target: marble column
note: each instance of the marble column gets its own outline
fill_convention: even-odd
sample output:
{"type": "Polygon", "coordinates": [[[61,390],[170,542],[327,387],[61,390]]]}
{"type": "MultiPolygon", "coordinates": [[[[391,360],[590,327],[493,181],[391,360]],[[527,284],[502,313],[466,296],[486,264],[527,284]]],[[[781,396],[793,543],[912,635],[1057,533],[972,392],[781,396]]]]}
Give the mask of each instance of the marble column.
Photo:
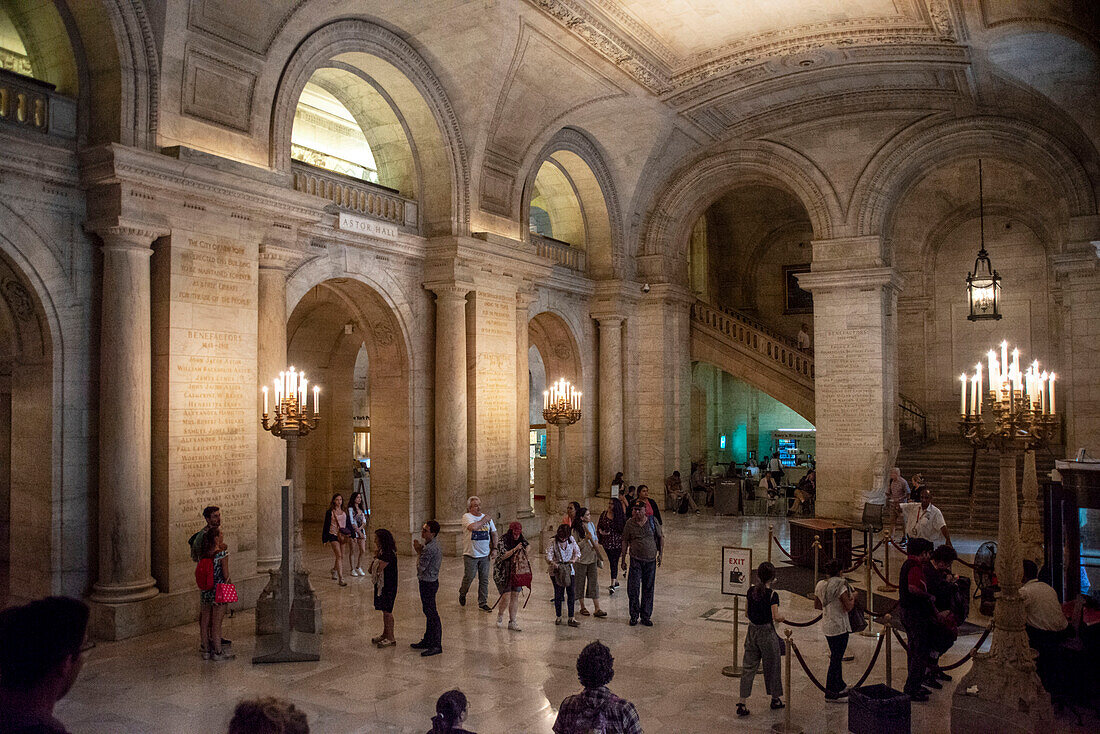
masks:
{"type": "Polygon", "coordinates": [[[530,386],[529,363],[529,308],[534,296],[524,293],[517,293],[516,312],[516,334],[517,396],[516,400],[517,418],[517,466],[516,509],[517,517],[521,519],[530,518],[534,516],[530,487],[530,386]]]}
{"type": "Polygon", "coordinates": [[[822,517],[856,521],[861,515],[863,503],[873,499],[881,500],[885,481],[897,450],[897,367],[896,300],[900,280],[892,267],[874,267],[827,270],[799,275],[799,284],[814,294],[815,391],[817,442],[817,513],[822,517]]]}
{"type": "MultiPolygon", "coordinates": [[[[266,384],[287,368],[287,348],[286,277],[287,269],[297,256],[296,251],[264,243],[259,250],[258,301],[258,345],[257,372],[261,385],[266,384]]],[[[263,573],[278,569],[281,561],[281,506],[280,489],[286,475],[286,442],[266,431],[257,431],[257,573],[263,573]]],[[[296,484],[293,489],[297,498],[301,488],[296,484]]]]}
{"type": "Polygon", "coordinates": [[[101,303],[100,368],[100,457],[98,511],[99,561],[98,578],[89,597],[95,602],[115,604],[150,599],[159,593],[151,573],[151,427],[152,384],[150,259],[155,233],[117,226],[99,232],[103,245],[103,269],[101,303]]]}
{"type": "Polygon", "coordinates": [[[617,472],[623,471],[623,448],[624,444],[623,419],[622,325],[625,318],[621,315],[597,316],[599,327],[599,433],[600,473],[597,484],[597,496],[608,496],[611,481],[617,472]]]}
{"type": "Polygon", "coordinates": [[[466,298],[471,288],[460,284],[431,286],[436,297],[435,362],[435,502],[436,517],[444,530],[455,532],[459,530],[467,496],[468,448],[467,423],[466,298]]]}

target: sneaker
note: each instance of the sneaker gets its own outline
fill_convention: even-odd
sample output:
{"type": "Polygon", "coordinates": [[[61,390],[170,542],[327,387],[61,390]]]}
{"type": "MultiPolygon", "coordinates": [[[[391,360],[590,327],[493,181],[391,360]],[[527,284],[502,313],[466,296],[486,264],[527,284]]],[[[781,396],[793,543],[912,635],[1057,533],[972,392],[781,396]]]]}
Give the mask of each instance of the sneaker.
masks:
{"type": "Polygon", "coordinates": [[[383,638],[382,634],[378,636],[374,637],[371,638],[371,643],[377,645],[383,638]]]}
{"type": "Polygon", "coordinates": [[[608,591],[609,595],[613,595],[615,593],[616,587],[615,585],[612,585],[608,587],[608,591]]]}
{"type": "Polygon", "coordinates": [[[629,625],[632,626],[636,626],[638,623],[638,619],[634,618],[629,619],[629,625]]]}
{"type": "Polygon", "coordinates": [[[770,704],[770,709],[776,710],[785,708],[784,702],[779,698],[773,698],[770,704]]]}
{"type": "Polygon", "coordinates": [[[501,626],[503,625],[503,618],[499,615],[496,621],[496,626],[500,627],[501,626]]]}
{"type": "Polygon", "coordinates": [[[330,571],[331,579],[333,580],[337,580],[338,576],[337,572],[334,568],[330,571]]]}
{"type": "Polygon", "coordinates": [[[492,608],[486,603],[480,603],[479,605],[479,609],[485,612],[491,612],[492,608]]]}
{"type": "MultiPolygon", "coordinates": [[[[948,682],[954,680],[951,676],[941,670],[935,671],[935,676],[937,680],[942,681],[948,682]]],[[[223,639],[223,645],[226,643],[223,639]]]]}
{"type": "Polygon", "coordinates": [[[750,715],[750,712],[747,708],[744,703],[738,703],[736,709],[737,715],[742,717],[750,715]]]}
{"type": "Polygon", "coordinates": [[[350,572],[350,575],[356,578],[359,574],[357,569],[353,568],[350,572]]]}
{"type": "Polygon", "coordinates": [[[364,577],[367,575],[364,571],[361,567],[361,566],[356,569],[357,570],[360,577],[364,577]]]}
{"type": "Polygon", "coordinates": [[[616,590],[620,588],[620,583],[616,580],[613,584],[613,586],[616,590]]]}
{"type": "Polygon", "coordinates": [[[924,681],[922,685],[936,690],[941,690],[943,687],[941,683],[933,678],[930,677],[924,681]]]}
{"type": "Polygon", "coordinates": [[[653,624],[652,620],[648,619],[643,619],[642,618],[641,623],[644,626],[651,627],[654,625],[653,624]]]}
{"type": "MultiPolygon", "coordinates": [[[[701,512],[699,509],[696,509],[694,513],[698,515],[702,513],[701,512]]],[[[774,705],[773,708],[775,708],[774,705]]]]}
{"type": "Polygon", "coordinates": [[[342,587],[346,587],[347,586],[347,582],[345,580],[341,579],[338,581],[338,585],[342,587]]]}
{"type": "Polygon", "coordinates": [[[569,618],[568,623],[567,621],[568,626],[573,627],[579,627],[579,622],[574,618],[569,618]]]}
{"type": "Polygon", "coordinates": [[[222,653],[215,652],[211,654],[209,659],[217,662],[235,659],[235,654],[228,652],[223,651],[222,653]]]}
{"type": "Polygon", "coordinates": [[[510,621],[508,624],[508,629],[515,632],[519,632],[522,631],[516,622],[510,621]]]}
{"type": "Polygon", "coordinates": [[[460,594],[459,597],[459,604],[464,607],[466,603],[466,597],[464,594],[460,594]]]}
{"type": "Polygon", "coordinates": [[[555,623],[555,625],[559,625],[559,627],[562,623],[562,617],[557,617],[555,623]]]}

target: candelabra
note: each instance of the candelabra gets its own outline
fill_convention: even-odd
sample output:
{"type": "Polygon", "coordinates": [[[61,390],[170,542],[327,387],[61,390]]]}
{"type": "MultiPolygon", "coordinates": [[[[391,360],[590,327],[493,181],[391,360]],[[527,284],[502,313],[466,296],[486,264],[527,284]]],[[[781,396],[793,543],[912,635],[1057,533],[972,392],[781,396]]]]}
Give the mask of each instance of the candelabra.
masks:
{"type": "Polygon", "coordinates": [[[300,478],[297,456],[297,439],[317,428],[319,421],[319,387],[313,386],[312,416],[308,409],[307,381],[304,374],[291,367],[274,380],[275,412],[269,412],[269,395],[267,386],[263,387],[263,410],[261,421],[263,429],[286,442],[286,481],[282,487],[282,525],[281,560],[279,572],[273,572],[257,604],[257,651],[253,663],[319,661],[321,621],[320,605],[302,563],[301,509],[303,498],[303,484],[300,478]]]}
{"type": "Polygon", "coordinates": [[[543,417],[546,423],[558,426],[558,466],[555,492],[556,498],[547,498],[546,511],[551,516],[560,509],[557,505],[567,496],[566,486],[567,460],[565,428],[577,422],[581,416],[581,393],[575,390],[567,380],[561,378],[543,393],[544,397],[543,417]]]}
{"type": "Polygon", "coordinates": [[[1034,491],[1027,495],[1028,485],[1035,482],[1034,449],[1049,440],[1059,425],[1055,412],[1055,373],[1040,372],[1037,360],[1022,374],[1019,368],[1019,349],[1014,349],[1009,362],[1006,342],[1002,342],[1000,360],[992,349],[989,353],[989,391],[984,391],[982,364],[976,364],[974,376],[961,375],[959,428],[964,438],[977,448],[999,452],[1000,476],[997,571],[1001,591],[994,614],[994,628],[990,653],[975,655],[973,666],[956,687],[952,711],[952,731],[970,731],[974,720],[987,721],[989,731],[1038,731],[1048,727],[1052,717],[1050,698],[1037,677],[1034,658],[1025,630],[1026,613],[1020,591],[1024,551],[1017,505],[1016,466],[1018,452],[1025,451],[1025,470],[1032,474],[1030,483],[1025,475],[1025,523],[1038,529],[1038,506],[1034,491]]]}

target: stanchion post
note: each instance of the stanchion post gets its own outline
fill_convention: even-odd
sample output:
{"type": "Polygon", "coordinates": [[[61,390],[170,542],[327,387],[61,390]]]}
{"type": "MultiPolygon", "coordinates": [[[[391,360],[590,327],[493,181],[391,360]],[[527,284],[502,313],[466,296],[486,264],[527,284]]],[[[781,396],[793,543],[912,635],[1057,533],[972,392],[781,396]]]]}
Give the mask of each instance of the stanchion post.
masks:
{"type": "Polygon", "coordinates": [[[865,532],[866,554],[864,559],[868,606],[868,623],[866,628],[860,635],[870,637],[878,636],[874,629],[874,621],[872,614],[874,610],[873,597],[872,568],[874,561],[872,550],[873,546],[873,540],[874,534],[869,530],[865,532]]]}
{"type": "Polygon", "coordinates": [[[789,628],[785,630],[787,651],[785,657],[785,685],[786,703],[783,724],[777,723],[772,726],[772,731],[778,734],[802,734],[802,729],[793,725],[791,721],[792,694],[791,685],[791,659],[794,654],[792,640],[792,632],[789,628]]]}
{"type": "Polygon", "coordinates": [[[887,592],[891,591],[895,588],[890,581],[891,576],[890,571],[890,549],[892,538],[888,530],[883,529],[883,536],[884,558],[884,572],[885,582],[879,586],[879,591],[887,592]]]}
{"type": "Polygon", "coordinates": [[[724,667],[722,671],[723,675],[730,677],[739,677],[741,674],[739,650],[739,596],[734,595],[734,624],[733,647],[733,664],[724,667]]]}
{"type": "Polygon", "coordinates": [[[839,561],[838,552],[837,530],[837,526],[834,524],[832,528],[832,558],[839,561]]]}
{"type": "Polygon", "coordinates": [[[774,525],[769,523],[768,530],[767,557],[767,561],[770,563],[772,562],[772,549],[774,533],[774,525]]]}
{"type": "Polygon", "coordinates": [[[819,570],[819,562],[820,550],[822,546],[820,542],[819,535],[815,534],[813,543],[811,545],[811,550],[813,557],[813,567],[814,573],[813,580],[813,584],[811,588],[811,592],[806,596],[812,600],[815,596],[814,591],[818,582],[819,570]]]}
{"type": "Polygon", "coordinates": [[[885,654],[886,676],[886,684],[887,688],[892,688],[892,645],[891,614],[886,614],[883,618],[883,630],[882,632],[885,636],[885,654]]]}

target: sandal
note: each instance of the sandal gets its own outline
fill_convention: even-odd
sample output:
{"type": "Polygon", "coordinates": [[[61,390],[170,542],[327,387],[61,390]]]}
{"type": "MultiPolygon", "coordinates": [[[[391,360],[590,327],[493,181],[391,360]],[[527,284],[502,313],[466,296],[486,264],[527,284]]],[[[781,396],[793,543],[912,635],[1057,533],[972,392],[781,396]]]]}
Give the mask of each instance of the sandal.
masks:
{"type": "Polygon", "coordinates": [[[583,608],[579,610],[579,614],[583,616],[590,616],[590,612],[585,608],[583,608]]]}
{"type": "Polygon", "coordinates": [[[594,614],[595,617],[600,618],[605,617],[607,616],[607,612],[601,609],[602,610],[597,610],[594,614]]]}
{"type": "Polygon", "coordinates": [[[750,712],[743,703],[738,703],[736,709],[737,715],[742,717],[750,715],[750,712]]]}

